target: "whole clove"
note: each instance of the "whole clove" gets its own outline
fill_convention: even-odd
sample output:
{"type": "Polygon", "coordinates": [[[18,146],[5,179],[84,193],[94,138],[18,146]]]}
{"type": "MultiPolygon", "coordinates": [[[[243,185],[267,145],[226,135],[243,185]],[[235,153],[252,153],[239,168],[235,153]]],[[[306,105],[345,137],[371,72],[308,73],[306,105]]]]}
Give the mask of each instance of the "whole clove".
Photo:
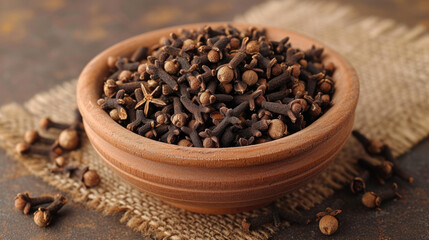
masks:
{"type": "Polygon", "coordinates": [[[97,172],[96,171],[84,166],[80,167],[79,165],[75,164],[69,164],[63,167],[58,167],[51,169],[51,172],[55,174],[61,174],[66,176],[67,177],[72,177],[74,176],[78,178],[83,183],[85,187],[89,188],[97,186],[100,183],[101,179],[97,172]]]}
{"type": "Polygon", "coordinates": [[[54,217],[54,216],[66,203],[67,202],[64,196],[58,194],[54,197],[54,201],[47,207],[40,207],[34,214],[34,221],[37,225],[41,227],[45,227],[49,225],[52,221],[54,217]]]}
{"type": "Polygon", "coordinates": [[[355,194],[365,192],[366,188],[366,184],[369,179],[370,175],[370,173],[368,170],[364,170],[361,175],[352,179],[352,180],[350,183],[350,189],[353,194],[355,194]]]}
{"type": "Polygon", "coordinates": [[[382,153],[383,157],[384,155],[385,160],[391,162],[393,165],[393,174],[400,178],[401,179],[409,183],[413,183],[414,179],[407,171],[400,167],[398,165],[396,162],[396,158],[394,157],[390,148],[388,145],[385,145],[383,150],[382,153]]]}
{"type": "Polygon", "coordinates": [[[367,192],[363,195],[361,200],[363,205],[368,208],[373,208],[380,207],[383,202],[386,201],[396,198],[400,198],[402,197],[398,192],[398,187],[396,183],[394,183],[392,188],[389,188],[377,193],[373,192],[367,192]]]}
{"type": "Polygon", "coordinates": [[[59,145],[57,141],[56,140],[53,144],[45,146],[37,146],[31,145],[25,142],[18,143],[15,148],[15,149],[18,154],[25,155],[37,155],[44,156],[48,158],[54,163],[59,162],[57,165],[61,165],[60,161],[63,160],[59,158],[63,153],[63,151],[59,145]]]}
{"type": "Polygon", "coordinates": [[[337,231],[338,227],[338,221],[336,217],[331,215],[324,215],[319,221],[319,230],[325,235],[331,235],[335,233],[337,231]]]}
{"type": "Polygon", "coordinates": [[[344,203],[344,201],[340,199],[337,199],[332,205],[331,207],[327,207],[324,212],[319,212],[317,215],[317,219],[319,222],[319,229],[321,233],[328,236],[333,234],[337,231],[339,224],[337,215],[338,215],[342,212],[341,208],[343,207],[344,203]]]}
{"type": "Polygon", "coordinates": [[[385,145],[384,144],[384,143],[377,139],[370,139],[357,130],[353,130],[352,133],[355,138],[359,141],[364,148],[367,153],[372,156],[380,155],[382,152],[385,145]]]}
{"type": "Polygon", "coordinates": [[[41,136],[37,130],[28,130],[24,135],[24,141],[29,144],[37,143],[41,143],[50,145],[55,143],[56,140],[54,139],[48,138],[41,136]]]}
{"type": "Polygon", "coordinates": [[[393,173],[393,163],[388,161],[379,161],[374,163],[373,161],[369,161],[368,159],[360,158],[359,160],[358,158],[358,163],[363,167],[373,172],[378,179],[382,184],[387,180],[388,180],[392,177],[393,173]]]}
{"type": "Polygon", "coordinates": [[[49,203],[54,201],[54,198],[50,196],[30,197],[28,193],[18,193],[14,200],[14,204],[16,209],[23,212],[25,214],[29,214],[30,211],[32,207],[35,207],[42,204],[49,203]]]}
{"type": "Polygon", "coordinates": [[[79,146],[80,142],[79,134],[76,130],[72,129],[64,129],[60,134],[58,138],[58,142],[61,147],[66,150],[73,150],[77,148],[79,146]]]}

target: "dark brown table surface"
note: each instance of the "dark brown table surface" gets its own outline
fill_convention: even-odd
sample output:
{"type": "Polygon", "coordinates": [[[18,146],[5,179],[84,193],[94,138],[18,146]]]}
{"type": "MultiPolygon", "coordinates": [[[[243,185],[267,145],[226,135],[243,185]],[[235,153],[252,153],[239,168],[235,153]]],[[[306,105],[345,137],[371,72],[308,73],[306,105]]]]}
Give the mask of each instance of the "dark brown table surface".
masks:
{"type": "MultiPolygon", "coordinates": [[[[170,0],[82,1],[46,0],[40,1],[0,0],[0,105],[11,102],[22,103],[38,92],[48,89],[54,85],[77,77],[84,65],[94,56],[102,50],[115,43],[131,36],[165,26],[204,21],[230,21],[235,15],[245,12],[249,7],[264,2],[260,0],[210,1],[176,1],[170,0]]],[[[120,215],[108,216],[86,209],[83,205],[71,203],[65,206],[60,212],[54,223],[49,228],[39,228],[33,222],[30,216],[24,216],[13,208],[13,199],[16,193],[28,191],[35,195],[58,191],[39,179],[29,174],[23,166],[6,156],[4,150],[0,149],[0,240],[5,239],[141,239],[142,235],[119,223],[120,215]]],[[[429,138],[425,140],[399,159],[400,165],[410,170],[417,180],[412,186],[401,184],[403,198],[386,204],[381,211],[369,211],[359,204],[359,200],[349,194],[346,188],[333,196],[346,199],[347,205],[343,214],[339,231],[329,239],[429,239],[429,158],[429,138]]],[[[429,28],[429,0],[336,0],[340,2],[352,5],[364,15],[372,15],[391,18],[409,25],[422,24],[429,28]]],[[[316,226],[294,227],[289,229],[291,239],[323,238],[316,226]]],[[[371,188],[378,189],[373,182],[371,188]]]]}

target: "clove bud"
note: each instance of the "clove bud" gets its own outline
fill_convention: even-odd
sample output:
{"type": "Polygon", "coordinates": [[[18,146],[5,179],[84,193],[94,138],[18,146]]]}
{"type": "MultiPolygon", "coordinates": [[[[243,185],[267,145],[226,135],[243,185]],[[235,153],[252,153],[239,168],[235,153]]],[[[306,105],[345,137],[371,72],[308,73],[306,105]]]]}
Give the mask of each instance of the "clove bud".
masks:
{"type": "Polygon", "coordinates": [[[34,214],[34,222],[40,227],[45,227],[49,225],[52,221],[54,216],[66,203],[66,200],[63,195],[57,194],[54,199],[52,203],[47,207],[40,207],[34,214]]]}

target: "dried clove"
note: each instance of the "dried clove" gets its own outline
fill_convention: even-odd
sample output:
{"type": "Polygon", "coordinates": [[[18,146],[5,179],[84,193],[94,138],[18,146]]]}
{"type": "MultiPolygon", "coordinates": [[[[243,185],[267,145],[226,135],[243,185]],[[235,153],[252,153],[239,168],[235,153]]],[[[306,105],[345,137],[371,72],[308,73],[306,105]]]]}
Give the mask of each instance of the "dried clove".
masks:
{"type": "Polygon", "coordinates": [[[157,61],[155,61],[155,65],[147,65],[147,67],[146,72],[152,75],[153,77],[150,78],[154,78],[158,77],[167,84],[175,91],[179,90],[178,89],[178,85],[176,81],[172,78],[170,74],[161,69],[160,63],[157,61]]]}
{"type": "Polygon", "coordinates": [[[267,90],[269,91],[273,91],[279,88],[288,84],[291,79],[291,70],[292,69],[283,67],[283,72],[279,75],[275,77],[268,81],[268,86],[267,90]]]}
{"type": "Polygon", "coordinates": [[[57,174],[62,174],[68,177],[70,177],[74,176],[78,178],[84,185],[84,186],[89,188],[97,186],[100,183],[101,179],[97,172],[95,170],[91,170],[87,167],[80,167],[76,164],[69,164],[63,167],[51,169],[51,172],[57,174]]]}
{"type": "Polygon", "coordinates": [[[280,208],[279,208],[273,204],[270,207],[270,212],[254,217],[247,217],[242,220],[242,228],[247,231],[255,230],[263,225],[277,222],[276,226],[279,225],[279,221],[283,220],[294,224],[306,225],[315,219],[314,213],[306,211],[303,215],[299,214],[291,214],[280,208]]]}
{"type": "Polygon", "coordinates": [[[301,113],[302,109],[302,104],[298,101],[294,100],[288,104],[284,104],[271,102],[264,102],[262,103],[262,107],[272,112],[286,116],[293,122],[291,123],[295,123],[297,119],[297,115],[301,113]]]}
{"type": "Polygon", "coordinates": [[[287,134],[287,127],[282,121],[278,119],[273,119],[275,120],[271,120],[268,131],[269,136],[273,139],[277,139],[281,138],[285,135],[287,134]]]}
{"type": "Polygon", "coordinates": [[[382,152],[385,145],[384,143],[377,139],[370,139],[357,130],[353,130],[355,131],[352,131],[353,136],[359,141],[364,148],[367,153],[372,156],[380,155],[382,152]]]}
{"type": "Polygon", "coordinates": [[[255,103],[255,99],[262,94],[263,94],[263,90],[259,89],[255,91],[244,95],[235,96],[233,101],[238,104],[240,104],[243,102],[248,102],[249,106],[249,110],[253,111],[254,110],[256,106],[255,103]]]}
{"type": "Polygon", "coordinates": [[[367,160],[369,159],[360,158],[359,160],[358,158],[358,163],[363,167],[375,173],[375,174],[379,180],[382,184],[387,180],[391,178],[393,174],[393,163],[388,161],[381,161],[377,163],[367,160]]]}
{"type": "Polygon", "coordinates": [[[169,125],[171,126],[168,126],[168,131],[161,136],[160,141],[169,143],[173,143],[176,142],[177,139],[179,134],[180,134],[180,129],[173,125],[169,125]]]}
{"type": "Polygon", "coordinates": [[[34,222],[40,227],[45,227],[49,225],[52,221],[54,216],[66,203],[67,202],[64,196],[58,194],[54,197],[54,201],[47,207],[40,207],[34,214],[34,222]]]}
{"type": "MultiPolygon", "coordinates": [[[[52,162],[56,163],[57,159],[61,161],[62,160],[57,158],[63,153],[63,152],[61,148],[58,144],[57,141],[53,142],[55,143],[48,146],[33,146],[25,142],[18,143],[15,148],[18,153],[24,155],[32,155],[32,154],[44,156],[48,157],[52,162]]],[[[57,164],[61,166],[61,163],[57,164]]]]}
{"type": "Polygon", "coordinates": [[[195,118],[195,119],[199,124],[203,124],[204,122],[201,113],[208,113],[210,112],[210,108],[199,105],[192,103],[192,101],[185,96],[181,96],[180,99],[180,100],[185,108],[190,112],[192,113],[195,118]]]}
{"type": "Polygon", "coordinates": [[[175,126],[180,128],[186,124],[188,117],[188,115],[187,114],[183,112],[182,105],[182,104],[179,98],[178,97],[174,97],[173,99],[174,113],[171,117],[171,121],[175,126]]]}
{"type": "Polygon", "coordinates": [[[80,142],[79,134],[76,130],[72,129],[64,129],[60,134],[58,138],[58,142],[61,147],[66,150],[73,150],[77,148],[79,146],[80,142]]]}
{"type": "Polygon", "coordinates": [[[89,188],[97,186],[100,182],[101,181],[100,177],[96,171],[88,168],[89,167],[85,167],[77,169],[72,173],[76,176],[83,182],[85,186],[89,188]]]}
{"type": "Polygon", "coordinates": [[[338,199],[333,203],[332,208],[330,207],[326,208],[326,210],[317,214],[317,219],[319,222],[319,229],[324,235],[328,235],[328,236],[333,234],[337,231],[338,227],[338,220],[336,216],[342,212],[342,210],[341,209],[345,202],[340,199],[338,199]]]}
{"type": "Polygon", "coordinates": [[[193,147],[193,143],[187,139],[181,139],[177,144],[178,146],[193,147]]]}
{"type": "Polygon", "coordinates": [[[329,235],[328,236],[333,234],[337,231],[338,227],[338,221],[336,217],[335,219],[335,216],[330,215],[326,215],[322,217],[319,222],[319,228],[321,232],[325,235],[329,235]]]}
{"type": "Polygon", "coordinates": [[[118,113],[119,119],[124,120],[128,118],[127,113],[125,109],[122,105],[126,103],[123,99],[125,92],[124,90],[119,90],[116,94],[116,98],[107,98],[109,97],[98,99],[97,103],[101,108],[105,110],[109,110],[116,109],[118,113]]]}
{"type": "Polygon", "coordinates": [[[190,138],[192,142],[192,145],[196,147],[203,147],[203,145],[200,138],[198,133],[196,129],[197,124],[193,124],[193,126],[191,127],[187,127],[185,126],[181,127],[181,131],[188,135],[190,138]]]}
{"type": "Polygon", "coordinates": [[[52,128],[61,129],[65,129],[69,128],[69,126],[68,124],[58,123],[51,120],[50,118],[46,117],[40,120],[39,124],[42,129],[47,129],[45,130],[52,128]]]}
{"type": "Polygon", "coordinates": [[[24,135],[24,141],[29,144],[32,144],[38,142],[49,145],[54,144],[56,140],[54,139],[44,137],[39,135],[38,131],[36,130],[28,130],[24,135]]]}
{"type": "Polygon", "coordinates": [[[29,214],[30,211],[32,207],[36,207],[38,205],[49,203],[54,201],[54,198],[50,196],[30,197],[28,193],[18,193],[16,197],[15,198],[14,207],[25,214],[29,214]]]}
{"type": "Polygon", "coordinates": [[[272,122],[271,120],[263,120],[265,119],[259,120],[258,121],[257,114],[253,114],[250,120],[246,120],[244,124],[248,127],[243,129],[240,132],[240,136],[242,136],[245,138],[257,137],[261,137],[262,136],[262,132],[266,132],[269,128],[272,122]]]}
{"type": "Polygon", "coordinates": [[[150,94],[145,84],[143,84],[142,82],[141,87],[144,97],[143,95],[143,99],[142,99],[136,104],[135,109],[139,109],[140,107],[144,105],[144,115],[147,116],[148,116],[150,104],[151,103],[162,106],[164,106],[167,104],[162,100],[154,97],[154,96],[158,91],[160,88],[158,85],[150,94]]]}
{"type": "Polygon", "coordinates": [[[117,84],[117,82],[112,79],[108,79],[104,84],[103,90],[104,90],[105,95],[110,98],[114,97],[119,90],[124,90],[126,94],[127,93],[132,93],[136,88],[140,87],[140,82],[131,82],[119,84],[117,84]]]}
{"type": "Polygon", "coordinates": [[[369,179],[370,175],[370,172],[367,170],[365,170],[360,176],[353,178],[351,182],[350,183],[350,188],[352,193],[355,194],[365,192],[366,188],[366,183],[369,179]]]}
{"type": "Polygon", "coordinates": [[[397,198],[401,198],[402,196],[397,192],[398,188],[397,184],[395,183],[394,183],[392,188],[386,189],[378,193],[372,192],[367,192],[363,195],[361,200],[363,205],[368,208],[373,208],[380,207],[383,201],[391,200],[392,199],[397,198]]]}
{"type": "Polygon", "coordinates": [[[396,164],[396,160],[392,153],[392,152],[389,146],[387,145],[385,145],[382,151],[382,155],[384,156],[385,160],[391,162],[393,165],[393,174],[397,176],[401,179],[409,183],[413,183],[414,179],[410,174],[396,164]]]}

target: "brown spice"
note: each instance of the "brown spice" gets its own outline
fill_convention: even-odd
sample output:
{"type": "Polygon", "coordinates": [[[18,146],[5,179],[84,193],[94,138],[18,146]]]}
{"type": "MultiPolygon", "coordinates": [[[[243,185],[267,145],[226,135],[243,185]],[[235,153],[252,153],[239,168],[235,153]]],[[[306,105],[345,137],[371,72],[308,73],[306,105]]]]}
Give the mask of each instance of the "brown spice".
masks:
{"type": "Polygon", "coordinates": [[[77,131],[73,129],[64,129],[60,134],[58,140],[59,144],[63,149],[68,150],[72,150],[76,149],[79,145],[80,141],[79,135],[77,131]]]}
{"type": "Polygon", "coordinates": [[[53,202],[47,207],[40,207],[34,214],[34,222],[40,227],[45,227],[49,225],[52,221],[54,216],[66,203],[66,199],[62,195],[58,194],[55,197],[53,202]]]}
{"type": "Polygon", "coordinates": [[[159,44],[150,48],[141,45],[130,58],[113,56],[106,59],[109,70],[103,89],[103,94],[97,103],[117,122],[135,133],[157,140],[186,146],[203,147],[220,147],[241,146],[274,140],[299,131],[318,119],[331,106],[330,101],[335,89],[335,82],[331,79],[336,67],[331,63],[324,65],[322,58],[323,49],[313,47],[307,50],[294,49],[287,36],[278,41],[272,41],[267,38],[265,30],[254,27],[241,31],[231,26],[215,27],[205,26],[197,30],[174,33],[160,39],[159,44]],[[228,117],[221,109],[232,111],[243,103],[247,104],[238,116],[228,117]],[[192,120],[195,124],[189,125],[192,120]]]}
{"type": "Polygon", "coordinates": [[[389,188],[382,191],[378,193],[372,192],[367,192],[363,195],[361,200],[363,205],[368,208],[373,208],[380,207],[383,201],[391,200],[392,199],[397,198],[401,198],[401,195],[397,192],[398,188],[397,184],[395,183],[394,183],[392,188],[389,188]]]}
{"type": "Polygon", "coordinates": [[[338,221],[336,217],[330,215],[326,215],[322,217],[319,222],[319,228],[321,232],[325,235],[329,235],[328,236],[333,234],[337,231],[338,227],[338,221]]]}
{"type": "Polygon", "coordinates": [[[21,211],[25,214],[29,214],[31,208],[41,204],[49,203],[54,201],[54,198],[50,196],[33,197],[30,197],[28,193],[18,193],[16,197],[15,196],[15,200],[14,204],[15,208],[21,211]]]}
{"type": "Polygon", "coordinates": [[[287,130],[286,126],[282,121],[278,119],[275,119],[271,121],[268,131],[268,133],[272,139],[278,139],[282,137],[287,134],[287,130]]]}

